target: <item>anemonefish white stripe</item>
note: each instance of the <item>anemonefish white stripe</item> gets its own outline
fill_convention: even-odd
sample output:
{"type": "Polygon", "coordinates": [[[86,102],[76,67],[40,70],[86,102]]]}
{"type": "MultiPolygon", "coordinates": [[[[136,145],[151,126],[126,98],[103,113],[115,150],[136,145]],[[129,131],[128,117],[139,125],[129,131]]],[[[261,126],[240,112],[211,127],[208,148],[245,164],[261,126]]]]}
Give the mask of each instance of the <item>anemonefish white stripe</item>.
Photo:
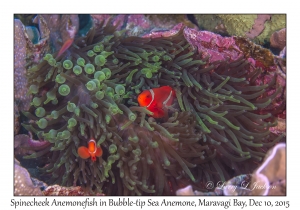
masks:
{"type": "Polygon", "coordinates": [[[163,105],[166,105],[167,103],[171,98],[172,94],[172,90],[171,90],[169,95],[165,101],[164,100],[163,105]]]}
{"type": "Polygon", "coordinates": [[[95,154],[97,150],[96,145],[96,143],[94,139],[92,139],[88,142],[90,143],[93,142],[94,144],[94,151],[92,152],[93,151],[89,151],[94,154],[94,152],[95,154]]]}
{"type": "Polygon", "coordinates": [[[151,102],[146,106],[148,107],[153,103],[155,95],[153,90],[152,89],[148,90],[150,91],[152,99],[151,98],[151,102]]]}

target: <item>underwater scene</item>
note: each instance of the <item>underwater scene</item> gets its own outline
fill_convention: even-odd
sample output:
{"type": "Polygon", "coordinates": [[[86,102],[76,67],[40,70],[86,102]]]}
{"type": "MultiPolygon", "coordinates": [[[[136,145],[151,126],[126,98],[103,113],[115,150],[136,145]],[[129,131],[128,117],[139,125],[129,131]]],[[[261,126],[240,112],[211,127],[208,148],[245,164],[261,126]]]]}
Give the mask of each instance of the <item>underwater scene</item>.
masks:
{"type": "Polygon", "coordinates": [[[238,195],[286,195],[286,14],[241,14],[147,15],[69,14],[65,15],[47,14],[14,14],[14,196],[87,195],[116,196],[147,195],[211,195],[215,196],[238,195]]]}

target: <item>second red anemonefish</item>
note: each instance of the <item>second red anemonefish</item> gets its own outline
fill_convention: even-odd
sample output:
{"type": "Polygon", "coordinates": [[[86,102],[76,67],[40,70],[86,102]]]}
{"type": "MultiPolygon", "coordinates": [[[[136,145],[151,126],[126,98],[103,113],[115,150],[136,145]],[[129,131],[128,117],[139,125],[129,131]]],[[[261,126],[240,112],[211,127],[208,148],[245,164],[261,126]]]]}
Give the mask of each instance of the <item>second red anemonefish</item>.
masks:
{"type": "Polygon", "coordinates": [[[155,88],[143,91],[138,97],[138,101],[140,106],[148,107],[146,108],[153,113],[152,117],[157,118],[162,118],[165,114],[165,110],[167,107],[172,105],[173,101],[176,96],[176,93],[174,89],[169,86],[161,86],[163,87],[155,88]]]}
{"type": "Polygon", "coordinates": [[[77,152],[79,156],[83,159],[87,159],[87,158],[91,157],[91,159],[94,163],[96,161],[96,157],[98,157],[102,156],[103,152],[101,148],[102,147],[97,147],[96,143],[94,139],[91,139],[88,143],[88,148],[84,146],[79,147],[77,152]]]}
{"type": "Polygon", "coordinates": [[[66,28],[66,32],[67,31],[69,35],[69,39],[66,40],[58,53],[57,56],[58,57],[64,53],[73,43],[75,36],[75,35],[77,31],[76,26],[71,26],[69,22],[67,22],[66,28]]]}

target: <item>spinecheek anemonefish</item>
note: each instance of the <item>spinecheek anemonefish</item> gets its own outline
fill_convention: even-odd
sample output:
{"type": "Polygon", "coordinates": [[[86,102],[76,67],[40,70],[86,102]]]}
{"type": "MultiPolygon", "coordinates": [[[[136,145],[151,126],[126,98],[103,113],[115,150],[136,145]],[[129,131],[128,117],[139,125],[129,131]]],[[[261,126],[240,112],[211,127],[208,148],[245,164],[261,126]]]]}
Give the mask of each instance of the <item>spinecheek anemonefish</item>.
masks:
{"type": "Polygon", "coordinates": [[[147,109],[153,113],[152,117],[157,118],[162,118],[165,114],[165,110],[170,106],[171,106],[176,96],[175,90],[169,86],[163,86],[161,87],[143,91],[138,97],[138,102],[140,106],[147,107],[147,109]]]}
{"type": "Polygon", "coordinates": [[[66,52],[66,51],[73,43],[75,37],[76,31],[77,33],[76,26],[70,26],[70,24],[68,21],[67,24],[66,31],[67,31],[69,35],[69,39],[65,41],[63,45],[58,53],[56,57],[57,58],[65,52],[66,52]]]}
{"type": "Polygon", "coordinates": [[[97,147],[94,139],[91,139],[88,143],[88,148],[84,146],[79,147],[77,153],[78,151],[78,155],[83,159],[86,159],[90,157],[92,158],[90,159],[94,162],[96,161],[96,157],[98,157],[102,156],[103,151],[102,151],[101,147],[97,147]]]}

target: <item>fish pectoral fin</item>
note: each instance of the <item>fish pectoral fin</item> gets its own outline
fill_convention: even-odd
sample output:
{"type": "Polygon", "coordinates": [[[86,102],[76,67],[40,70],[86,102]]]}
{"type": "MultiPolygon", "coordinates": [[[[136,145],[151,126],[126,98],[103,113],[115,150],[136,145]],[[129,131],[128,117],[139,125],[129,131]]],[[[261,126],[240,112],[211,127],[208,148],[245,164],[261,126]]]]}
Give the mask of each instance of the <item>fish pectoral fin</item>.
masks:
{"type": "Polygon", "coordinates": [[[152,117],[157,118],[162,118],[165,114],[165,113],[164,109],[156,107],[151,110],[153,113],[152,117]]]}
{"type": "Polygon", "coordinates": [[[91,156],[87,147],[83,146],[81,146],[80,148],[79,146],[77,153],[78,151],[78,155],[83,159],[86,159],[90,157],[91,156]]]}
{"type": "Polygon", "coordinates": [[[103,152],[101,148],[102,147],[97,147],[97,149],[95,155],[95,156],[99,157],[102,156],[103,152]]]}

